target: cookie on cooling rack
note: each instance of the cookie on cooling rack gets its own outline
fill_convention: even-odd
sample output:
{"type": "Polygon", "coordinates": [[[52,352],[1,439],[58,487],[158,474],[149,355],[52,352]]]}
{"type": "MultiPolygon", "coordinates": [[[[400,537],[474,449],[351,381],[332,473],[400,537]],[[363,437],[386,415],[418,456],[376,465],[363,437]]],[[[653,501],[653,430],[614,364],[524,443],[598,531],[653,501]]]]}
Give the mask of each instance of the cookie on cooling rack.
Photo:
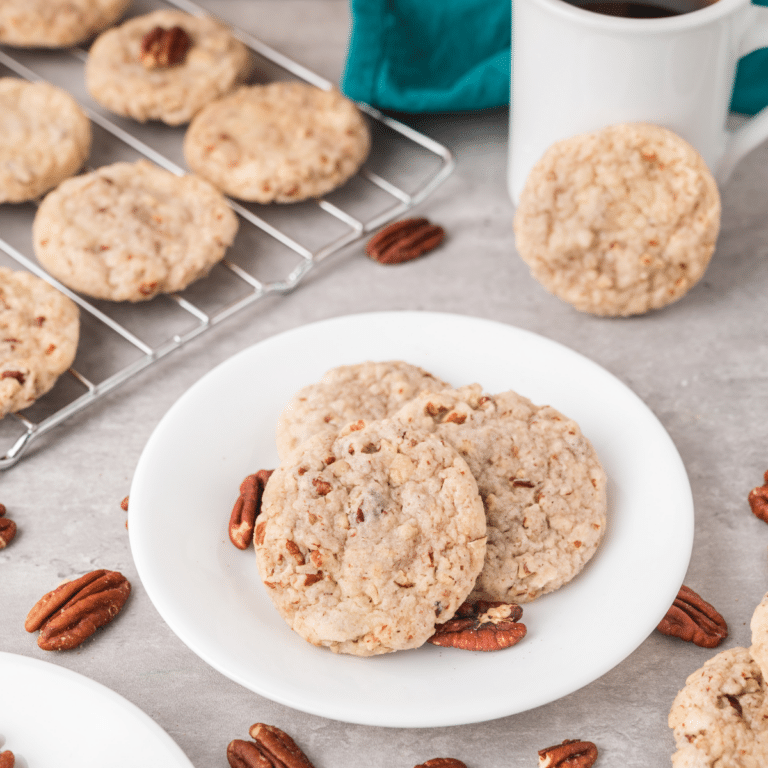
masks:
{"type": "Polygon", "coordinates": [[[244,86],[227,96],[208,105],[193,118],[184,140],[184,155],[190,168],[233,197],[261,203],[297,201],[320,196],[341,185],[354,175],[367,156],[370,148],[370,134],[366,121],[353,103],[336,91],[327,91],[298,82],[277,82],[266,85],[244,86]]]}
{"type": "Polygon", "coordinates": [[[720,198],[715,180],[697,150],[673,132],[652,124],[621,124],[554,143],[532,169],[522,193],[514,221],[517,250],[537,280],[552,293],[582,311],[606,316],[629,316],[657,309],[682,297],[702,277],[714,251],[720,223],[720,198]]]}
{"type": "Polygon", "coordinates": [[[53,387],[58,377],[70,367],[75,357],[79,336],[79,310],[74,302],[40,278],[30,273],[0,267],[0,417],[27,407],[53,387]]]}
{"type": "Polygon", "coordinates": [[[41,47],[52,48],[72,46],[87,40],[116,21],[130,4],[130,0],[1,0],[0,5],[0,43],[21,47],[41,47]]]}
{"type": "Polygon", "coordinates": [[[336,432],[348,423],[362,419],[371,421],[391,416],[409,400],[424,391],[438,391],[450,386],[420,367],[401,361],[370,362],[336,367],[325,373],[321,380],[302,388],[293,396],[279,416],[276,433],[278,454],[283,460],[298,446],[311,436],[321,432],[336,432]]]}
{"type": "Polygon", "coordinates": [[[91,125],[89,119],[71,95],[59,88],[44,82],[33,83],[19,78],[0,78],[0,134],[2,138],[0,145],[0,202],[22,202],[36,198],[78,171],[88,157],[91,144],[91,125]]]}
{"type": "Polygon", "coordinates": [[[419,647],[434,633],[436,623],[448,620],[467,597],[482,566],[485,549],[485,517],[474,479],[458,453],[434,436],[407,429],[393,420],[351,423],[337,433],[323,433],[310,438],[272,474],[266,487],[254,537],[258,567],[270,598],[290,626],[308,642],[342,653],[366,656],[419,647]]]}
{"type": "Polygon", "coordinates": [[[55,277],[70,288],[93,297],[117,301],[144,301],[158,294],[180,291],[196,280],[205,276],[222,257],[236,235],[238,222],[223,196],[207,182],[192,175],[178,176],[143,160],[135,163],[117,163],[65,181],[43,199],[33,222],[33,243],[38,260],[55,277]]]}
{"type": "Polygon", "coordinates": [[[93,98],[112,112],[140,121],[159,120],[171,125],[185,124],[206,104],[230,91],[247,77],[251,63],[248,49],[225,25],[209,17],[198,17],[178,10],[164,9],[131,19],[99,36],[90,49],[85,69],[86,85],[93,98]]]}
{"type": "Polygon", "coordinates": [[[427,431],[455,448],[467,463],[476,480],[485,507],[488,538],[485,563],[469,599],[525,603],[564,585],[577,575],[594,554],[603,537],[606,525],[606,475],[593,448],[576,423],[549,406],[538,406],[513,391],[487,396],[477,384],[454,390],[421,394],[403,407],[392,419],[412,429],[427,431]]]}

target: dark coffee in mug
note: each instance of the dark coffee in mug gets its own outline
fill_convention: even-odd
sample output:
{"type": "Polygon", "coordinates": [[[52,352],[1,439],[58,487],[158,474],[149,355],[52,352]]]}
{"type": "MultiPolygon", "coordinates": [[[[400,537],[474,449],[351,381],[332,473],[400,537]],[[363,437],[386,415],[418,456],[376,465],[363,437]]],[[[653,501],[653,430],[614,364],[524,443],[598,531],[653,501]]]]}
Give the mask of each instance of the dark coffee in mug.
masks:
{"type": "Polygon", "coordinates": [[[596,2],[589,0],[582,2],[578,0],[566,0],[571,4],[583,9],[600,14],[627,18],[646,19],[669,17],[692,12],[713,4],[702,0],[658,0],[658,2],[648,2],[633,0],[600,0],[596,2]]]}

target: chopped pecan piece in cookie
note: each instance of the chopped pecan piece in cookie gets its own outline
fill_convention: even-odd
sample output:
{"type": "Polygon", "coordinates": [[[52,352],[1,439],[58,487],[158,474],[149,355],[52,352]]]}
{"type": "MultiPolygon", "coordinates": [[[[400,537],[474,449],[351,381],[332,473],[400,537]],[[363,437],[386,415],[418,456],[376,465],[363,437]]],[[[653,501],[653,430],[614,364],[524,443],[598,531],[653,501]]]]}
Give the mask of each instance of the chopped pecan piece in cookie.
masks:
{"type": "Polygon", "coordinates": [[[156,27],[148,32],[142,39],[139,59],[146,69],[166,68],[178,65],[184,62],[192,41],[187,32],[180,26],[176,25],[171,28],[156,27]]]}

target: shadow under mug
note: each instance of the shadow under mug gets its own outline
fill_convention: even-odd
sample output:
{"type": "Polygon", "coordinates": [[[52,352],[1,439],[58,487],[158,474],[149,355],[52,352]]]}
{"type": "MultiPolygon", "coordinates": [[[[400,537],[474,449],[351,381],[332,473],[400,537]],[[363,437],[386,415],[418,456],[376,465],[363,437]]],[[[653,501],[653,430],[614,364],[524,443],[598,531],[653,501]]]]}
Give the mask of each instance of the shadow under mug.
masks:
{"type": "MultiPolygon", "coordinates": [[[[508,184],[513,203],[517,204],[531,168],[553,142],[613,124],[627,122],[648,122],[661,125],[679,134],[698,150],[721,185],[727,180],[738,161],[768,136],[768,107],[733,131],[726,127],[738,59],[757,48],[768,46],[768,8],[753,5],[747,0],[717,0],[704,7],[688,11],[693,0],[648,0],[671,10],[672,14],[655,18],[641,18],[610,14],[633,12],[626,9],[638,2],[622,2],[623,9],[596,12],[559,0],[514,0],[512,20],[512,60],[508,184]]],[[[594,0],[604,6],[612,0],[594,0]]]]}

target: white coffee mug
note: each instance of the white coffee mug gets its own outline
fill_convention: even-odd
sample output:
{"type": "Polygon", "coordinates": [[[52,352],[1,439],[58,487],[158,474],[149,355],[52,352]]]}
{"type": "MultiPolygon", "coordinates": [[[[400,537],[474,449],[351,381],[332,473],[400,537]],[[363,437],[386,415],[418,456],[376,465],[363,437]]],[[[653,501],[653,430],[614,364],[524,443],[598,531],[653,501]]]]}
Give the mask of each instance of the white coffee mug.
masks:
{"type": "Polygon", "coordinates": [[[768,107],[733,131],[725,129],[738,59],[756,48],[768,46],[768,9],[751,4],[748,0],[719,0],[699,10],[662,18],[639,19],[607,15],[583,9],[559,0],[513,0],[512,63],[508,185],[513,202],[517,204],[530,170],[552,143],[577,134],[593,131],[614,123],[643,121],[662,125],[682,136],[700,152],[720,184],[726,181],[738,160],[768,136],[768,107]]]}

